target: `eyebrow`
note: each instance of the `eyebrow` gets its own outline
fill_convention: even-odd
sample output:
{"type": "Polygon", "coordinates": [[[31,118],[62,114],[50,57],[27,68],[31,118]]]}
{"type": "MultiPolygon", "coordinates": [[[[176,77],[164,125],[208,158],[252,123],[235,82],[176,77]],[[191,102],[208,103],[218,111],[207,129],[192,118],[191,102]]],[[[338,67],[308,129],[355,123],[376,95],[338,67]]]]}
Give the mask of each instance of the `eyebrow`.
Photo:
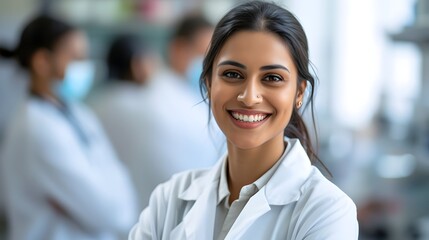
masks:
{"type": "Polygon", "coordinates": [[[218,64],[218,66],[226,65],[230,65],[238,67],[244,69],[246,69],[246,66],[238,62],[229,60],[225,60],[227,61],[224,61],[218,64]]]}
{"type": "MultiPolygon", "coordinates": [[[[289,69],[286,67],[282,65],[278,64],[274,64],[272,65],[268,65],[260,67],[260,70],[266,70],[281,69],[285,70],[290,73],[289,69]]],[[[230,65],[238,67],[243,69],[247,69],[248,68],[244,65],[238,62],[230,60],[226,60],[218,64],[218,66],[226,65],[230,65]]]]}
{"type": "Polygon", "coordinates": [[[266,70],[281,69],[285,70],[290,73],[289,69],[286,67],[282,65],[276,64],[272,65],[269,65],[263,66],[259,69],[262,70],[266,70]]]}

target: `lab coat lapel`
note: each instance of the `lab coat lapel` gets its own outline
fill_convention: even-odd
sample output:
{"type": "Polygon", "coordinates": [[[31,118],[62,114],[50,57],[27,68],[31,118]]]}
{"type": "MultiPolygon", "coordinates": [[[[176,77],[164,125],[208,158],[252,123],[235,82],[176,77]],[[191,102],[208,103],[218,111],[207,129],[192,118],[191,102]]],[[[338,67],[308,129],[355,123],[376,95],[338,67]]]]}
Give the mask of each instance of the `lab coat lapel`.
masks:
{"type": "Polygon", "coordinates": [[[270,205],[285,205],[298,200],[301,195],[301,188],[313,170],[310,159],[303,148],[298,139],[287,139],[288,145],[287,154],[278,168],[265,187],[265,192],[267,200],[270,205]]]}
{"type": "Polygon", "coordinates": [[[248,228],[251,227],[254,222],[260,217],[266,213],[271,210],[270,206],[265,195],[265,187],[264,187],[254,195],[254,196],[250,198],[248,202],[231,228],[230,232],[228,234],[225,239],[226,240],[240,239],[243,234],[247,232],[248,228]]]}
{"type": "Polygon", "coordinates": [[[266,185],[259,190],[255,195],[251,197],[232,227],[225,239],[238,239],[252,227],[253,223],[260,217],[271,210],[271,205],[286,205],[298,200],[301,194],[301,187],[308,178],[312,168],[308,157],[299,141],[295,139],[286,139],[288,146],[287,153],[276,171],[266,185]]]}
{"type": "Polygon", "coordinates": [[[214,219],[216,207],[216,187],[214,183],[212,185],[204,189],[203,193],[198,198],[191,209],[188,213],[184,218],[183,222],[185,230],[186,235],[186,239],[213,239],[214,219]]]}
{"type": "Polygon", "coordinates": [[[183,228],[187,239],[212,239],[214,230],[216,210],[217,190],[222,163],[226,157],[226,153],[218,162],[208,175],[204,177],[195,180],[187,190],[179,197],[186,201],[195,201],[192,207],[184,217],[182,223],[177,227],[183,228]]]}

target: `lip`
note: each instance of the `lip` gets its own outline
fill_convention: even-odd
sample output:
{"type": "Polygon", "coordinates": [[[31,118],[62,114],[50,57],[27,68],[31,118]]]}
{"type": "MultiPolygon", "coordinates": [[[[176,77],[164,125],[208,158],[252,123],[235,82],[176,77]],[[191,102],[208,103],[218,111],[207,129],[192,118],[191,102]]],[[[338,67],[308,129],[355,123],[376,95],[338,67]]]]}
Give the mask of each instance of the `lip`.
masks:
{"type": "Polygon", "coordinates": [[[237,127],[245,129],[251,129],[256,128],[260,126],[266,122],[271,116],[273,114],[262,111],[255,110],[237,109],[229,109],[231,110],[227,110],[229,116],[232,121],[237,127]],[[263,120],[255,122],[246,122],[238,120],[232,116],[232,112],[241,113],[239,114],[248,115],[267,115],[263,120]]]}
{"type": "Polygon", "coordinates": [[[255,110],[239,109],[227,109],[228,112],[236,112],[241,114],[250,115],[255,115],[260,114],[267,115],[271,115],[271,113],[264,111],[255,110]]]}

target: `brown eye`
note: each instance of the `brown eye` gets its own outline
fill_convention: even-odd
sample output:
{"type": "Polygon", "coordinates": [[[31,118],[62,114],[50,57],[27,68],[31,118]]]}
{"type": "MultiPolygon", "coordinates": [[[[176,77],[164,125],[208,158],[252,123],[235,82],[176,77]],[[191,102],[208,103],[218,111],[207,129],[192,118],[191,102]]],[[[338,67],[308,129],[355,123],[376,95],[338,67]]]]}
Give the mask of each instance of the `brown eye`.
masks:
{"type": "Polygon", "coordinates": [[[230,71],[226,71],[228,72],[224,72],[223,75],[225,77],[229,79],[243,79],[243,78],[238,72],[230,71]]]}
{"type": "Polygon", "coordinates": [[[263,81],[274,82],[279,82],[283,81],[283,78],[281,76],[273,74],[269,75],[268,75],[263,78],[263,81]]]}

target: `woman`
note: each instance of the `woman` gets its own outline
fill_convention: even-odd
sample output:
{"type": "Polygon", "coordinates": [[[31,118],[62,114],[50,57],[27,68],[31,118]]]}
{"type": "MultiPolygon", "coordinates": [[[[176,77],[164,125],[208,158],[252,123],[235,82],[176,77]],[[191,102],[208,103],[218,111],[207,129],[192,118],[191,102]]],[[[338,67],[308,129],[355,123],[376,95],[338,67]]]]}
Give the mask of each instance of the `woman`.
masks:
{"type": "Polygon", "coordinates": [[[358,231],[355,206],[349,197],[325,178],[311,163],[317,161],[305,125],[300,115],[303,102],[313,103],[314,80],[308,69],[309,62],[307,40],[301,25],[291,13],[271,3],[253,1],[234,8],[223,17],[216,27],[204,64],[202,79],[214,117],[227,138],[228,152],[212,170],[193,171],[174,176],[171,180],[157,187],[152,196],[148,207],[142,213],[139,222],[130,233],[130,239],[292,239],[296,240],[357,239],[358,231]],[[309,92],[307,100],[304,93],[308,87],[309,92]]]}
{"type": "Polygon", "coordinates": [[[2,148],[1,181],[5,188],[7,216],[11,239],[115,239],[118,235],[128,231],[134,219],[135,203],[135,195],[127,172],[116,157],[98,123],[91,113],[75,101],[83,96],[89,85],[92,71],[90,65],[84,61],[86,54],[86,39],[83,33],[63,22],[48,16],[37,16],[23,30],[17,49],[9,52],[3,48],[0,52],[2,56],[15,58],[24,69],[29,71],[29,94],[12,119],[2,148]]]}

